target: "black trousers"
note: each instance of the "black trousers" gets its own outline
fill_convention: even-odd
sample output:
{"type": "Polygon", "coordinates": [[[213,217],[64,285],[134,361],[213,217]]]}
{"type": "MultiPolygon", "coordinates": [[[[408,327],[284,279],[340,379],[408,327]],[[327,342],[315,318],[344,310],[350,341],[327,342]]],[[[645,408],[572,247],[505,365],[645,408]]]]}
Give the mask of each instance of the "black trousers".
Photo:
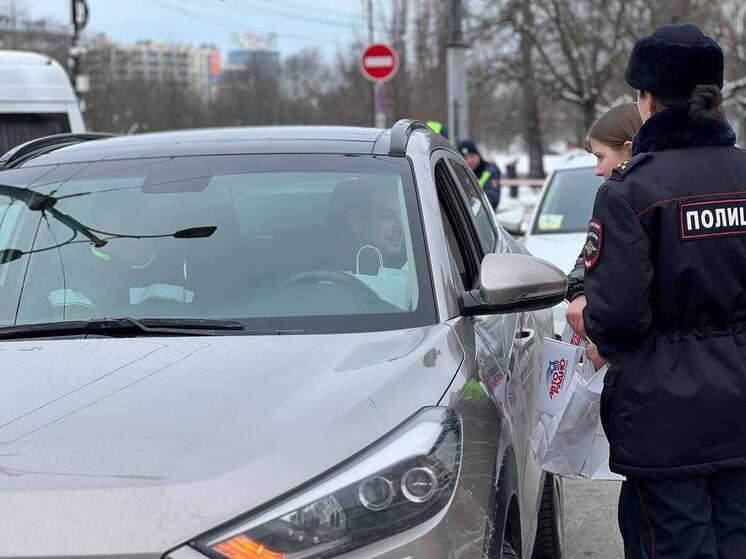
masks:
{"type": "Polygon", "coordinates": [[[629,480],[624,483],[620,497],[619,517],[620,527],[625,544],[625,559],[746,559],[746,468],[707,476],[658,480],[629,480]]]}
{"type": "Polygon", "coordinates": [[[650,549],[649,542],[649,535],[646,530],[643,512],[634,482],[630,481],[623,481],[620,491],[618,506],[618,522],[624,545],[624,559],[650,559],[646,551],[650,549]]]}

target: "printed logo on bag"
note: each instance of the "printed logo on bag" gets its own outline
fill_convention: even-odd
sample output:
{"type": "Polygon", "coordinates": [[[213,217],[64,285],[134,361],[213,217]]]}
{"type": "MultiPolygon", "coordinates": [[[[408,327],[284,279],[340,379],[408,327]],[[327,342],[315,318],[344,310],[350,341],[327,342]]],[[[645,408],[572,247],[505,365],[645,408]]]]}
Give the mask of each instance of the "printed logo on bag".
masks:
{"type": "Polygon", "coordinates": [[[723,237],[746,234],[746,197],[696,202],[682,202],[679,207],[680,235],[681,240],[687,240],[723,237]]]}
{"type": "Polygon", "coordinates": [[[515,392],[512,388],[509,388],[507,392],[507,401],[510,408],[514,408],[517,406],[518,402],[517,394],[515,392]]]}
{"type": "Polygon", "coordinates": [[[601,251],[603,232],[603,227],[600,221],[593,219],[589,222],[587,237],[583,250],[583,262],[586,269],[589,270],[595,266],[599,259],[601,251]]]}
{"type": "Polygon", "coordinates": [[[564,358],[559,360],[550,361],[546,374],[546,384],[548,388],[548,394],[550,399],[552,399],[561,392],[566,378],[567,362],[564,358]]]}

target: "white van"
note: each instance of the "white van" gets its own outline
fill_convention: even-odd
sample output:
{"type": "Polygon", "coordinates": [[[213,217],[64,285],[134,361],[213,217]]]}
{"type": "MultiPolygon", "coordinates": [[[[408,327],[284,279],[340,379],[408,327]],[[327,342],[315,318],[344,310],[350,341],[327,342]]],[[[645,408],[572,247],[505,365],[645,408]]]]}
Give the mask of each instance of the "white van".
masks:
{"type": "Polygon", "coordinates": [[[0,50],[0,155],[20,144],[39,137],[68,132],[85,132],[85,127],[75,94],[68,77],[61,65],[50,57],[36,53],[10,50],[0,50]]]}

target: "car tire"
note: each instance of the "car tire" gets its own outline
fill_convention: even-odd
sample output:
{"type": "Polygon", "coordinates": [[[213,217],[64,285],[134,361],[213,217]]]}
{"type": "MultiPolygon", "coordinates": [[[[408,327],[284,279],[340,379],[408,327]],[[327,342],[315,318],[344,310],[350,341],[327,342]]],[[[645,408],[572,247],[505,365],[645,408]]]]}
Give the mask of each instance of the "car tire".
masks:
{"type": "Polygon", "coordinates": [[[562,545],[564,536],[562,490],[560,478],[547,473],[545,478],[540,509],[538,516],[537,530],[532,559],[560,559],[562,555],[562,545]]]}
{"type": "Polygon", "coordinates": [[[510,543],[504,540],[502,547],[501,559],[520,559],[519,556],[510,543]]]}

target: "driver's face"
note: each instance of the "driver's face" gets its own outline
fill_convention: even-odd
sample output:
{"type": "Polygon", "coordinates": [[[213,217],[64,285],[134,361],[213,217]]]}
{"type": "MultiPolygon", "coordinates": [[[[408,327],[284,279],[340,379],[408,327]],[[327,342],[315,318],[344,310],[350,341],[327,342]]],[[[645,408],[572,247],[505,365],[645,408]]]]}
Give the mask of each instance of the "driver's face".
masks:
{"type": "Polygon", "coordinates": [[[378,248],[384,256],[394,256],[399,254],[402,248],[404,239],[398,193],[394,190],[387,190],[385,194],[375,197],[370,208],[366,210],[362,218],[362,236],[365,241],[378,248]]]}

